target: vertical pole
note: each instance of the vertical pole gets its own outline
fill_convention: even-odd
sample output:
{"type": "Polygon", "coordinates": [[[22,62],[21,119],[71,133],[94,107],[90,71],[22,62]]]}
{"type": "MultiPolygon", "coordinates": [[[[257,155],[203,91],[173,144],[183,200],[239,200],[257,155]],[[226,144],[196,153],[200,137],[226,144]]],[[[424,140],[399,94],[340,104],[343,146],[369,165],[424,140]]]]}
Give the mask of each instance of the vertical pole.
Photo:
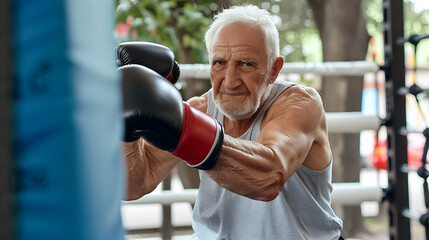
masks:
{"type": "Polygon", "coordinates": [[[14,214],[13,193],[12,176],[13,178],[12,155],[12,85],[12,71],[11,40],[12,33],[10,23],[11,25],[11,7],[12,1],[4,0],[0,2],[0,27],[1,31],[0,36],[0,116],[0,239],[14,239],[14,214]]]}
{"type": "Polygon", "coordinates": [[[391,240],[411,239],[410,220],[402,215],[402,211],[409,208],[408,174],[401,171],[401,166],[407,163],[407,139],[405,135],[400,134],[400,129],[406,126],[406,117],[405,96],[398,95],[398,90],[405,85],[405,74],[404,51],[403,44],[397,44],[398,40],[403,37],[404,20],[402,0],[383,0],[383,11],[384,23],[383,27],[384,37],[385,59],[386,93],[386,117],[387,139],[388,175],[388,186],[387,198],[389,201],[389,232],[391,240]]]}
{"type": "MultiPolygon", "coordinates": [[[[163,205],[162,208],[162,212],[163,214],[161,231],[162,239],[165,240],[171,240],[173,235],[172,214],[172,208],[171,204],[169,205],[163,205]]],[[[171,190],[171,188],[172,174],[169,174],[164,180],[162,190],[171,190]]]]}

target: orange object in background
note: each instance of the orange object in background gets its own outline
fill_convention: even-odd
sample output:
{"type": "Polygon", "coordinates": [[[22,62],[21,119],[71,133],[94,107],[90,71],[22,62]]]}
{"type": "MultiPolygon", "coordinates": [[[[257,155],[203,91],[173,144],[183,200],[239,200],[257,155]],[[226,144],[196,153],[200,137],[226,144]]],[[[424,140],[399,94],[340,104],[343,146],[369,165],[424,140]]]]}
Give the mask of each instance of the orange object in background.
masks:
{"type": "MultiPolygon", "coordinates": [[[[408,135],[407,139],[408,141],[407,153],[408,159],[408,163],[409,167],[416,168],[421,167],[421,160],[424,148],[425,138],[422,134],[417,133],[413,133],[408,135]]],[[[386,139],[382,141],[376,141],[373,152],[371,155],[371,162],[374,168],[379,170],[384,169],[382,170],[387,170],[387,146],[386,139]]],[[[425,161],[428,162],[428,159],[425,161]]]]}
{"type": "Polygon", "coordinates": [[[379,170],[383,169],[386,170],[387,170],[387,153],[386,140],[382,141],[378,141],[380,140],[376,141],[372,155],[372,163],[373,167],[379,170]]]}

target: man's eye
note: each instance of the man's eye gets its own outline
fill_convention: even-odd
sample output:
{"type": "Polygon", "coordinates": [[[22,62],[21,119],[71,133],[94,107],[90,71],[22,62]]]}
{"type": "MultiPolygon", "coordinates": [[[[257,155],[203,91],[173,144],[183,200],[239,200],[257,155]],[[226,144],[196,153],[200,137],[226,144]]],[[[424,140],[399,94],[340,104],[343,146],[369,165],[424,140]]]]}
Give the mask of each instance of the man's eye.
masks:
{"type": "Polygon", "coordinates": [[[215,65],[221,65],[225,62],[221,60],[217,60],[212,63],[215,65]]]}
{"type": "Polygon", "coordinates": [[[254,65],[253,64],[249,62],[242,62],[242,65],[246,67],[250,67],[254,65]]]}

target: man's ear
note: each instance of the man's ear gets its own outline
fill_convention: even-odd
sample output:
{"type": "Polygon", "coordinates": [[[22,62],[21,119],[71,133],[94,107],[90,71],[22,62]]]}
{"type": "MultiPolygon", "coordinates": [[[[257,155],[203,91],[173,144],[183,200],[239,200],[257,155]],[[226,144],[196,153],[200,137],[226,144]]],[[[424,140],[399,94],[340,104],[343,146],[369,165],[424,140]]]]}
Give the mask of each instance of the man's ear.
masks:
{"type": "Polygon", "coordinates": [[[283,67],[284,61],[283,57],[277,57],[272,66],[270,77],[270,84],[275,82],[274,81],[278,78],[277,77],[280,71],[283,67]]]}

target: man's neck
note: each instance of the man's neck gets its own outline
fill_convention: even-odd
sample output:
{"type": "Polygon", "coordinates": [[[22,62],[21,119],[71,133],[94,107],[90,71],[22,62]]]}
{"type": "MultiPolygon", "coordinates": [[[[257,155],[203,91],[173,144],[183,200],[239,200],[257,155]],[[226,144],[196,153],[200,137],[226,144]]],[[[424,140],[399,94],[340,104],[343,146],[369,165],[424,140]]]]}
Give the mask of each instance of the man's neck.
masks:
{"type": "Polygon", "coordinates": [[[248,129],[251,125],[262,108],[265,104],[272,90],[272,85],[271,83],[267,90],[268,91],[266,95],[264,96],[258,109],[250,118],[237,120],[232,120],[225,116],[224,117],[223,125],[224,127],[224,132],[229,135],[233,137],[237,138],[243,135],[248,129]]]}
{"type": "Polygon", "coordinates": [[[240,120],[230,120],[229,118],[225,117],[224,118],[224,129],[225,133],[235,138],[237,138],[243,135],[247,130],[250,126],[254,120],[256,116],[256,112],[251,118],[240,120]]]}
{"type": "Polygon", "coordinates": [[[243,135],[249,128],[264,105],[266,101],[266,99],[260,104],[259,108],[250,118],[237,120],[232,120],[225,116],[224,115],[224,119],[223,124],[225,133],[233,137],[237,138],[243,135]]]}

